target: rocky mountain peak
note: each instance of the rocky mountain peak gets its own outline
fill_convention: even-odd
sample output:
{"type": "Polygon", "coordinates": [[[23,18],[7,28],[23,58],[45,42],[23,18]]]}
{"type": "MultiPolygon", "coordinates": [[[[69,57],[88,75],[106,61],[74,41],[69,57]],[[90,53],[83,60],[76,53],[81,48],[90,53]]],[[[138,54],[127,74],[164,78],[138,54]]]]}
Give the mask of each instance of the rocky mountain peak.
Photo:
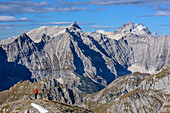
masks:
{"type": "Polygon", "coordinates": [[[127,23],[126,23],[122,26],[119,28],[129,29],[133,29],[134,27],[134,23],[133,22],[129,22],[127,23]]]}
{"type": "Polygon", "coordinates": [[[126,23],[118,29],[115,31],[114,32],[115,34],[122,33],[128,33],[132,31],[133,28],[134,30],[134,23],[133,22],[129,22],[127,23],[126,23]]]}
{"type": "Polygon", "coordinates": [[[76,23],[78,22],[74,22],[70,25],[66,26],[60,26],[62,27],[56,26],[43,26],[39,28],[35,29],[32,30],[27,33],[27,34],[34,42],[39,43],[41,41],[43,34],[46,34],[47,36],[56,37],[57,35],[65,33],[69,31],[70,32],[82,32],[82,31],[78,24],[76,23]]]}
{"type": "Polygon", "coordinates": [[[139,23],[135,24],[134,28],[138,29],[140,31],[146,28],[143,24],[139,23]]]}
{"type": "Polygon", "coordinates": [[[147,27],[140,23],[138,23],[134,25],[134,29],[131,31],[133,34],[142,35],[150,35],[151,33],[148,29],[147,27]]]}
{"type": "Polygon", "coordinates": [[[15,41],[20,41],[20,43],[23,42],[27,41],[31,41],[30,37],[25,33],[22,33],[20,36],[15,39],[15,41]]]}
{"type": "Polygon", "coordinates": [[[126,23],[123,25],[124,27],[127,26],[134,26],[134,23],[133,22],[130,22],[126,23]]]}
{"type": "Polygon", "coordinates": [[[143,37],[148,37],[153,36],[147,27],[140,23],[134,24],[133,22],[129,22],[127,23],[126,23],[118,29],[117,30],[113,32],[115,36],[115,37],[119,37],[116,39],[119,39],[124,36],[128,34],[133,35],[135,35],[143,37]]]}
{"type": "Polygon", "coordinates": [[[69,26],[68,25],[68,29],[70,32],[74,32],[74,33],[78,32],[82,32],[82,30],[79,26],[76,21],[74,22],[69,26]]]}
{"type": "Polygon", "coordinates": [[[23,33],[18,37],[24,39],[30,37],[25,33],[23,33]]]}
{"type": "Polygon", "coordinates": [[[23,37],[27,37],[27,34],[25,33],[23,33],[19,36],[23,37]]]}
{"type": "Polygon", "coordinates": [[[100,29],[95,32],[100,33],[101,33],[101,34],[106,32],[102,29],[100,29]]]}
{"type": "Polygon", "coordinates": [[[76,21],[75,21],[70,25],[76,27],[77,27],[81,29],[76,21]]]}

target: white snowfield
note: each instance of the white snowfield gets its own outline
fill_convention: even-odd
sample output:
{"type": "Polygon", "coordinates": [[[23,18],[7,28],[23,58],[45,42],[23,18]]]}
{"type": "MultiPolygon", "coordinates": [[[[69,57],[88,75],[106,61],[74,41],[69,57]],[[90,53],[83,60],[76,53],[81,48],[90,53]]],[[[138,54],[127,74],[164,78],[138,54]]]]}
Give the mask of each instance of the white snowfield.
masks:
{"type": "Polygon", "coordinates": [[[39,105],[35,104],[36,103],[31,103],[31,105],[37,109],[37,111],[38,109],[40,113],[44,113],[48,112],[48,110],[39,105]]]}
{"type": "Polygon", "coordinates": [[[102,29],[100,29],[95,32],[100,33],[101,33],[101,34],[106,32],[102,29]]]}
{"type": "Polygon", "coordinates": [[[60,84],[64,84],[64,81],[62,77],[58,78],[57,80],[60,84]]]}

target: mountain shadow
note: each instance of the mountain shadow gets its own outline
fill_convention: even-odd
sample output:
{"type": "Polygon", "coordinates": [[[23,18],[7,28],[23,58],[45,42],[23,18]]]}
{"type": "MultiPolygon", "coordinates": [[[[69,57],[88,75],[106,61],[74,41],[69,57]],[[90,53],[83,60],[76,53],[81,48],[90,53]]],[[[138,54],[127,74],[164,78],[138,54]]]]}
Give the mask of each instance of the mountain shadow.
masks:
{"type": "MultiPolygon", "coordinates": [[[[96,69],[96,75],[99,76],[103,77],[106,81],[107,79],[107,84],[111,83],[115,78],[115,75],[112,73],[111,72],[108,68],[106,64],[106,61],[103,59],[101,54],[100,53],[93,50],[89,48],[90,47],[86,45],[81,38],[82,37],[79,37],[75,35],[72,33],[71,33],[73,36],[74,37],[73,40],[78,42],[78,46],[83,53],[88,59],[89,57],[92,63],[92,67],[93,65],[96,69]]],[[[98,81],[99,83],[102,81],[98,81]]]]}
{"type": "Polygon", "coordinates": [[[32,75],[28,68],[24,66],[16,63],[14,62],[8,62],[7,60],[7,56],[5,51],[0,47],[0,91],[6,90],[8,89],[15,84],[20,81],[28,80],[32,81],[31,76],[32,75]]]}
{"type": "MultiPolygon", "coordinates": [[[[115,68],[117,72],[118,75],[121,76],[126,75],[131,73],[132,72],[128,70],[122,66],[115,60],[109,55],[108,54],[102,46],[92,37],[88,36],[88,37],[97,48],[99,50],[109,58],[113,60],[114,62],[115,68]]],[[[115,41],[117,44],[118,46],[118,43],[115,39],[115,41]]],[[[104,43],[105,45],[106,47],[106,43],[104,43]]],[[[101,36],[103,39],[102,35],[101,36]]]]}
{"type": "Polygon", "coordinates": [[[83,75],[84,72],[85,74],[84,67],[82,60],[80,59],[75,51],[74,45],[73,44],[71,40],[70,42],[70,47],[74,57],[73,56],[74,60],[74,64],[76,68],[75,72],[79,74],[79,75],[83,75]]]}

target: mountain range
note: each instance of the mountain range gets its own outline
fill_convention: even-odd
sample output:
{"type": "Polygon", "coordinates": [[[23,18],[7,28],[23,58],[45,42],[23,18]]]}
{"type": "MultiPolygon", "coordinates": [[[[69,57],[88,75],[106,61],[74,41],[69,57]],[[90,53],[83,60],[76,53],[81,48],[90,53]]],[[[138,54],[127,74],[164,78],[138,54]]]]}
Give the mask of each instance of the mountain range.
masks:
{"type": "MultiPolygon", "coordinates": [[[[167,93],[162,93],[162,90],[168,90],[170,81],[169,76],[169,66],[167,66],[170,62],[170,49],[169,45],[170,37],[166,35],[164,36],[159,36],[149,31],[147,27],[139,23],[135,24],[131,22],[126,23],[122,26],[113,32],[106,32],[100,29],[92,33],[84,33],[77,23],[73,21],[72,25],[59,27],[57,26],[44,26],[32,30],[27,33],[23,33],[17,37],[4,40],[0,42],[0,82],[1,80],[0,91],[10,89],[0,94],[0,98],[12,90],[12,86],[18,82],[24,86],[29,86],[30,91],[33,89],[32,84],[37,84],[42,92],[41,99],[60,101],[69,104],[73,104],[80,105],[86,108],[94,110],[96,112],[100,112],[103,110],[105,112],[123,112],[127,111],[138,112],[150,112],[149,110],[157,113],[160,109],[165,110],[161,107],[167,102],[169,97],[167,93]],[[164,82],[159,82],[159,84],[163,84],[160,88],[156,88],[160,85],[155,85],[159,80],[164,82]],[[150,103],[151,107],[147,107],[143,101],[150,103]],[[21,82],[29,79],[30,82],[21,82]],[[141,106],[146,107],[146,109],[142,109],[141,106]],[[166,71],[162,71],[163,67],[166,71]],[[160,98],[156,98],[158,94],[160,98]],[[28,83],[25,85],[21,83],[28,83]]],[[[31,99],[32,98],[27,92],[26,94],[22,94],[22,96],[27,95],[26,97],[31,99]]],[[[11,99],[4,101],[0,101],[6,103],[11,101],[11,99]]],[[[19,98],[12,100],[15,101],[22,99],[23,97],[19,98]]],[[[11,97],[15,97],[15,95],[10,93],[11,97]]]]}

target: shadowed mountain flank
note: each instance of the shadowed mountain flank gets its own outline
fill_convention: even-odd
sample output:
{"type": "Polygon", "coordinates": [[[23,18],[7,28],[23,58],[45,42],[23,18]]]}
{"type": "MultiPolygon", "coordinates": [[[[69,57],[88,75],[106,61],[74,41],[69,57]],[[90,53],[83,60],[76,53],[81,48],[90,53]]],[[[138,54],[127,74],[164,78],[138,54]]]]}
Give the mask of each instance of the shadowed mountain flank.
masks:
{"type": "MultiPolygon", "coordinates": [[[[88,36],[88,37],[92,42],[98,49],[99,50],[105,55],[111,59],[112,59],[115,64],[115,67],[117,71],[117,74],[121,76],[126,75],[131,73],[132,72],[126,69],[125,68],[127,68],[127,67],[126,65],[124,69],[124,67],[119,64],[115,59],[113,59],[111,55],[108,55],[108,54],[104,48],[100,45],[98,41],[97,41],[92,37],[88,36]]],[[[101,39],[103,39],[103,35],[101,35],[101,39]]],[[[106,43],[104,44],[105,46],[106,48],[106,43]]],[[[115,44],[120,45],[118,43],[115,44]]],[[[115,42],[117,42],[116,39],[115,42]]]]}
{"type": "Polygon", "coordinates": [[[31,73],[28,68],[22,65],[18,64],[17,64],[14,62],[8,62],[7,60],[7,56],[4,50],[0,47],[0,91],[8,89],[12,86],[18,82],[24,80],[22,81],[27,80],[31,80],[31,73]]]}
{"type": "MultiPolygon", "coordinates": [[[[108,84],[112,82],[115,78],[115,75],[112,73],[111,72],[108,68],[106,64],[106,61],[103,59],[101,54],[100,53],[93,50],[89,48],[89,46],[82,42],[84,41],[80,38],[82,37],[75,36],[77,35],[72,34],[74,38],[74,41],[76,41],[78,45],[78,46],[85,56],[91,60],[92,66],[94,66],[96,69],[96,75],[103,77],[104,79],[108,81],[108,84]]],[[[102,81],[98,81],[99,83],[102,81]]]]}
{"type": "Polygon", "coordinates": [[[79,74],[79,75],[83,75],[85,73],[84,68],[84,66],[81,59],[80,59],[75,51],[74,44],[73,46],[72,40],[70,43],[70,47],[73,54],[74,62],[74,64],[76,68],[75,72],[79,74]]]}

